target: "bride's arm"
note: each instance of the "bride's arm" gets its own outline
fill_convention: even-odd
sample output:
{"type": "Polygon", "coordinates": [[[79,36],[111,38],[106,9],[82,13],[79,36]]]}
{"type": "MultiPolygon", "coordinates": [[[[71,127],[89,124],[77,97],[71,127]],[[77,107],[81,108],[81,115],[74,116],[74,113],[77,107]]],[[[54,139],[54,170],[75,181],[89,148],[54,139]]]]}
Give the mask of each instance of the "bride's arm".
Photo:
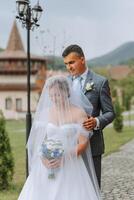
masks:
{"type": "MultiPolygon", "coordinates": [[[[87,130],[82,126],[79,131],[80,132],[78,136],[78,140],[77,149],[76,151],[78,156],[82,154],[86,149],[89,144],[89,134],[87,130]]],[[[76,117],[77,115],[77,122],[82,125],[85,120],[87,119],[87,115],[85,111],[81,109],[79,109],[75,112],[77,113],[76,117]]]]}
{"type": "Polygon", "coordinates": [[[89,143],[89,139],[82,135],[79,135],[77,149],[76,151],[78,156],[82,154],[86,149],[89,143]]]}

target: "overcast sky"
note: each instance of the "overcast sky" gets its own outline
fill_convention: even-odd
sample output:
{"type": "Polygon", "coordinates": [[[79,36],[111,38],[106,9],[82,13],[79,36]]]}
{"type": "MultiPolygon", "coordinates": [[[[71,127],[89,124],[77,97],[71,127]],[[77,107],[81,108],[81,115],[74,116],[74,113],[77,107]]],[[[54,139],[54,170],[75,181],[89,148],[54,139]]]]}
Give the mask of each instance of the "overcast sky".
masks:
{"type": "MultiPolygon", "coordinates": [[[[68,46],[67,45],[76,43],[80,45],[83,49],[87,58],[90,59],[94,57],[102,55],[112,50],[122,44],[129,41],[134,41],[134,0],[40,0],[40,5],[43,7],[44,11],[39,23],[41,27],[31,32],[31,52],[38,54],[52,54],[54,50],[56,55],[60,55],[64,47],[68,46]]],[[[0,12],[0,47],[6,48],[9,35],[16,13],[16,5],[15,0],[5,0],[1,1],[0,12]]],[[[17,22],[22,37],[24,46],[26,47],[26,30],[21,27],[21,23],[17,22]]],[[[31,0],[32,7],[38,0],[31,0]]]]}

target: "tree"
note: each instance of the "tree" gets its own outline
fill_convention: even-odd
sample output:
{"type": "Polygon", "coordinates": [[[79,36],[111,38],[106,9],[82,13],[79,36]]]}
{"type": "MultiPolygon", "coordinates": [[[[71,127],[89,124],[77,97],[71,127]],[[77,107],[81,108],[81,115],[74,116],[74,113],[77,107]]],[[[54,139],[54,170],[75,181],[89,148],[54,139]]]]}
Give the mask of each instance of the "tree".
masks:
{"type": "Polygon", "coordinates": [[[129,94],[125,94],[123,100],[123,104],[126,110],[129,111],[131,108],[131,98],[132,98],[129,94]]]}
{"type": "Polygon", "coordinates": [[[119,102],[117,98],[116,99],[114,104],[114,108],[116,116],[116,117],[113,123],[114,128],[117,132],[121,132],[123,128],[123,122],[122,109],[119,102]]]}
{"type": "Polygon", "coordinates": [[[0,112],[0,190],[7,189],[9,189],[8,188],[13,177],[14,167],[14,162],[12,153],[9,139],[8,134],[7,134],[5,126],[6,124],[4,117],[1,111],[0,112]]]}
{"type": "Polygon", "coordinates": [[[131,102],[132,99],[134,95],[133,82],[134,84],[134,74],[131,75],[124,79],[120,81],[120,85],[123,89],[123,104],[125,109],[129,111],[130,110],[131,102]]]}

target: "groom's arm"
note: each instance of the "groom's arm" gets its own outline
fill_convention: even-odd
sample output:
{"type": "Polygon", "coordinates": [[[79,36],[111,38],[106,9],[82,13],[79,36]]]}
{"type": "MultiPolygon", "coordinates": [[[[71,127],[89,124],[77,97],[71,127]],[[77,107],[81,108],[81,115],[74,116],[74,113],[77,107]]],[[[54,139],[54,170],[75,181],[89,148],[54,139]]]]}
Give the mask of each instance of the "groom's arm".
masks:
{"type": "Polygon", "coordinates": [[[99,128],[102,129],[106,126],[112,122],[115,117],[115,114],[112,102],[112,98],[111,97],[109,84],[107,79],[104,79],[104,80],[100,89],[100,99],[101,111],[101,115],[96,118],[99,120],[99,128]]]}
{"type": "Polygon", "coordinates": [[[110,89],[109,87],[108,80],[106,79],[104,79],[101,85],[100,90],[100,95],[99,93],[100,97],[99,96],[100,100],[100,108],[102,112],[100,116],[94,117],[88,117],[88,119],[84,121],[83,126],[88,130],[92,130],[97,128],[98,129],[102,129],[107,125],[112,122],[115,117],[114,109],[113,108],[112,101],[110,93],[110,89]]]}

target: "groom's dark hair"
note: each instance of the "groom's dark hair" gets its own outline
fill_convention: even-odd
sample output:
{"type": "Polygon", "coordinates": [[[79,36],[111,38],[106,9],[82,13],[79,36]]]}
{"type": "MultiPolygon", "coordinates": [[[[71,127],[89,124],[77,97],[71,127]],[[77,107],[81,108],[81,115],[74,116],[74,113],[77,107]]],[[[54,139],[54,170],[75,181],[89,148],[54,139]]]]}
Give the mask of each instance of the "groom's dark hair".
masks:
{"type": "Polygon", "coordinates": [[[63,58],[69,55],[69,54],[74,52],[75,53],[79,55],[77,56],[84,57],[85,57],[83,51],[81,47],[75,44],[69,46],[63,51],[62,56],[63,58]]]}

